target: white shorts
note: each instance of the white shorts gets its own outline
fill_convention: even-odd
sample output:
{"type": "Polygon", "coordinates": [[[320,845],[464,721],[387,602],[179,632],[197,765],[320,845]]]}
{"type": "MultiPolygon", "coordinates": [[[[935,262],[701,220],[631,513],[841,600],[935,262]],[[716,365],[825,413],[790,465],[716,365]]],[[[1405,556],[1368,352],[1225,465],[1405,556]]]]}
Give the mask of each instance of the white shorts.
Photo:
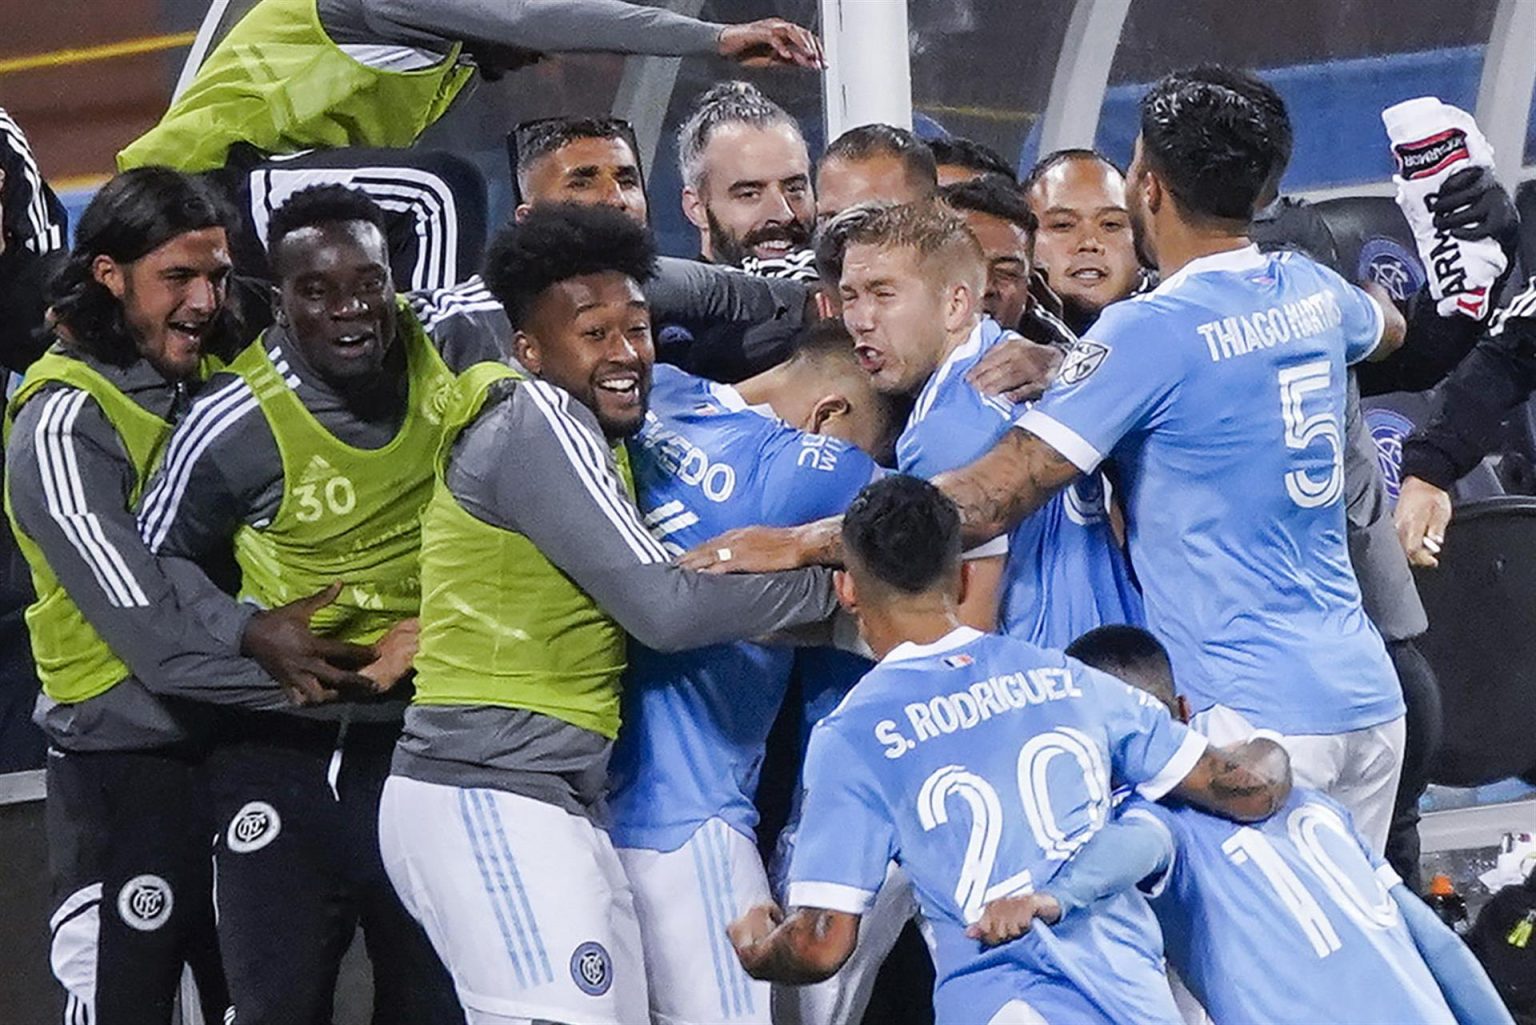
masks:
{"type": "Polygon", "coordinates": [[[754,905],[770,899],[765,870],[754,842],[716,817],[701,825],[681,848],[665,853],[636,847],[616,850],[630,881],[643,942],[652,1021],[657,1025],[705,1025],[729,1022],[769,1025],[771,986],[749,977],[741,966],[727,935],[727,926],[754,905]]]}
{"type": "Polygon", "coordinates": [[[553,1020],[571,1025],[632,1025],[646,1020],[647,998],[639,932],[628,882],[607,835],[582,818],[545,803],[498,790],[444,786],[392,775],[385,784],[380,804],[380,848],[386,870],[406,909],[419,920],[451,974],[470,1025],[516,1018],[553,1020]]]}
{"type": "Polygon", "coordinates": [[[849,959],[835,975],[823,982],[807,986],[775,986],[773,995],[774,1021],[777,1025],[854,1025],[863,1019],[879,969],[895,945],[907,922],[916,916],[918,910],[914,890],[906,873],[893,862],[870,908],[861,916],[856,947],[849,959]]]}
{"type": "MultiPolygon", "coordinates": [[[[1288,752],[1295,784],[1322,792],[1340,803],[1350,812],[1355,828],[1377,857],[1385,851],[1402,765],[1405,742],[1405,718],[1400,716],[1383,724],[1343,733],[1311,735],[1283,735],[1278,738],[1288,752]]],[[[1191,724],[1219,747],[1249,739],[1257,728],[1239,712],[1218,704],[1194,716],[1191,724]]]]}

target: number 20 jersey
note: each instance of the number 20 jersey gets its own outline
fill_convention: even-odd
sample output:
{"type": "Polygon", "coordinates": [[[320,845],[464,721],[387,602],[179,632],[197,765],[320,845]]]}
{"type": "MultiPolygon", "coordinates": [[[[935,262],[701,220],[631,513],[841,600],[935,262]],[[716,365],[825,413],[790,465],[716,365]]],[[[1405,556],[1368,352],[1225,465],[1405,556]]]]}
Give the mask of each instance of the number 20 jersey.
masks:
{"type": "Polygon", "coordinates": [[[1047,1005],[1036,992],[1054,985],[1084,992],[1110,1020],[1177,1021],[1161,968],[1161,942],[1149,909],[1135,894],[1120,894],[1063,920],[1048,942],[1037,935],[987,950],[963,934],[989,900],[1044,888],[1073,851],[1104,826],[1111,806],[1111,780],[1122,781],[1154,801],[1184,778],[1207,747],[1204,738],[1173,720],[1155,699],[1061,654],[1018,640],[961,628],[931,645],[904,644],[886,656],[813,731],[807,758],[802,823],[789,873],[788,903],[863,914],[894,858],[913,880],[937,971],[935,1007],[940,1022],[984,1021],[1011,998],[1047,1005]]]}
{"type": "Polygon", "coordinates": [[[1296,253],[1262,254],[1252,246],[1194,260],[1149,293],[1109,306],[1064,363],[1057,381],[1019,422],[1086,472],[1112,457],[1126,497],[1130,552],[1143,590],[1149,626],[1169,648],[1176,678],[1197,712],[1219,703],[1241,712],[1254,724],[1288,734],[1334,734],[1378,725],[1403,714],[1401,692],[1383,643],[1364,613],[1346,544],[1342,449],[1347,365],[1368,356],[1383,333],[1382,314],[1371,298],[1326,268],[1296,253]]]}

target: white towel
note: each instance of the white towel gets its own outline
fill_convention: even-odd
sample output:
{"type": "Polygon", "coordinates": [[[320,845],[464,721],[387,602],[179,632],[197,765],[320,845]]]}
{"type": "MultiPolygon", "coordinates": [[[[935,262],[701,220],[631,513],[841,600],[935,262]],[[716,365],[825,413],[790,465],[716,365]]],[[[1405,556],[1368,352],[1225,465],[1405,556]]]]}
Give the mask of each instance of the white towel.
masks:
{"type": "Polygon", "coordinates": [[[1447,178],[1458,171],[1474,166],[1493,167],[1493,151],[1471,115],[1434,97],[1420,97],[1389,107],[1381,113],[1398,170],[1394,177],[1397,201],[1411,227],[1437,309],[1442,316],[1463,315],[1481,320],[1489,310],[1492,286],[1507,265],[1506,257],[1495,239],[1462,240],[1435,229],[1427,201],[1437,193],[1447,178]]]}

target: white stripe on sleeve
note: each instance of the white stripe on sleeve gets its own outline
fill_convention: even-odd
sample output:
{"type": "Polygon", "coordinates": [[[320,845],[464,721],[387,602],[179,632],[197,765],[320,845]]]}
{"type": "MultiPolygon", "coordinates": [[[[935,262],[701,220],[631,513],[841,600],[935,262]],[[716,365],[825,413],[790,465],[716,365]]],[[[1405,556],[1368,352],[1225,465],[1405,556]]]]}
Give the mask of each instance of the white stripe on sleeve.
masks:
{"type": "Polygon", "coordinates": [[[259,405],[245,379],[238,379],[195,401],[184,422],[173,435],[161,473],[143,502],[138,520],[139,531],[150,551],[158,554],[175,520],[175,515],[199,458],[213,442],[259,405]]]}

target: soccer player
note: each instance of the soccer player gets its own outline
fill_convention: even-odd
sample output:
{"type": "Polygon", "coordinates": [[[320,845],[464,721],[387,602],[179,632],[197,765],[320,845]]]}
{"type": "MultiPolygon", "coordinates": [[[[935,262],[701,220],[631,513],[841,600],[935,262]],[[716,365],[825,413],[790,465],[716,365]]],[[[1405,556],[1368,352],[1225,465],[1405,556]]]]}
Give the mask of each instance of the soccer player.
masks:
{"type": "MultiPolygon", "coordinates": [[[[457,371],[500,354],[495,343],[465,346],[461,332],[443,352],[393,290],[382,210],[364,193],[339,184],[301,190],[272,215],[270,261],[278,280],[276,323],[211,380],[171,437],[164,466],[144,502],[138,518],[147,546],[160,557],[239,567],[241,598],[262,607],[276,606],[343,580],[338,599],[314,618],[317,633],[369,645],[420,610],[418,519],[432,486],[432,462],[443,435],[437,405],[457,371]]],[[[382,867],[377,834],[378,804],[409,692],[380,700],[327,704],[318,709],[227,712],[222,717],[206,767],[219,833],[214,845],[221,948],[238,1020],[254,1025],[329,1020],[339,963],[360,923],[372,962],[376,1022],[462,1022],[451,981],[420,927],[402,907],[382,867]]]]}
{"type": "Polygon", "coordinates": [[[958,512],[936,488],[913,477],[897,476],[870,485],[849,509],[843,525],[847,569],[838,577],[838,594],[881,662],[814,731],[807,766],[804,820],[790,871],[788,918],[772,905],[759,905],[730,928],[739,958],[752,975],[800,984],[828,977],[851,954],[859,921],[894,858],[913,877],[938,971],[934,1000],[937,1022],[1178,1022],[1162,969],[1160,943],[1147,907],[1125,893],[1065,922],[1054,935],[983,951],[973,932],[988,901],[1045,887],[1068,856],[1107,823],[1112,777],[1154,799],[1170,793],[1244,821],[1262,819],[1284,800],[1289,788],[1282,749],[1268,740],[1251,741],[1239,751],[1218,751],[1131,687],[1052,651],[962,627],[957,614],[965,585],[958,512]]]}
{"type": "MultiPolygon", "coordinates": [[[[1171,73],[1144,96],[1129,197],[1138,240],[1163,275],[1158,289],[1107,309],[1064,363],[1055,384],[981,460],[938,481],[964,508],[970,539],[994,537],[1040,507],[1069,483],[1113,456],[1126,501],[1130,555],[1138,567],[1150,628],[1167,644],[1202,731],[1219,741],[1264,727],[1285,735],[1298,781],[1339,799],[1376,852],[1384,843],[1401,763],[1403,701],[1381,638],[1363,612],[1345,541],[1341,444],[1346,364],[1387,354],[1402,341],[1403,320],[1394,308],[1297,254],[1261,255],[1245,233],[1276,158],[1266,85],[1249,76],[1218,69],[1171,73]]],[[[689,554],[688,566],[717,565],[710,552],[728,546],[737,571],[835,561],[839,542],[834,523],[755,538],[729,535],[689,554]]]]}
{"type": "Polygon", "coordinates": [[[622,442],[643,426],[653,365],[648,313],[640,286],[652,272],[654,252],[648,232],[620,212],[599,207],[539,206],[497,238],[487,268],[489,285],[506,306],[523,375],[504,364],[480,364],[461,375],[441,412],[445,433],[432,494],[422,518],[421,627],[415,694],[380,805],[380,842],[389,878],[448,966],[470,1023],[539,1020],[598,1023],[643,1021],[649,1005],[631,891],[607,834],[595,821],[620,720],[619,680],[625,666],[625,634],[663,653],[738,640],[828,618],[835,606],[824,572],[731,580],[684,571],[649,533],[633,500],[622,442]]]}
{"type": "Polygon", "coordinates": [[[1031,259],[1052,291],[1061,299],[1067,324],[1081,336],[1107,305],[1135,292],[1142,282],[1143,274],[1133,242],[1124,175],[1106,158],[1092,150],[1068,149],[1049,154],[1037,163],[1021,186],[1036,220],[1031,259]]]}
{"type": "Polygon", "coordinates": [[[184,962],[193,964],[208,1020],[221,1020],[228,1002],[216,958],[204,798],[196,770],[206,732],[201,712],[181,699],[236,705],[280,703],[284,697],[267,672],[237,654],[257,654],[294,692],[324,698],[332,688],[371,687],[371,681],[325,660],[366,661],[367,649],[313,640],[304,626],[319,599],[265,612],[239,608],[200,574],[157,561],[141,543],[132,513],[206,356],[227,356],[237,342],[235,321],[225,303],[229,270],[226,228],[232,215],[203,184],[161,167],[118,175],[97,193],[81,218],[72,252],[54,286],[55,347],[33,364],[7,409],[6,508],[38,596],[25,615],[42,688],[36,715],[50,741],[48,831],[55,901],[50,958],[73,1018],[168,1025],[184,962]]]}
{"type": "MultiPolygon", "coordinates": [[[[1297,786],[1273,818],[1246,826],[1214,817],[1186,804],[1159,804],[1134,796],[1122,805],[1117,819],[1080,849],[1052,881],[1086,903],[1138,884],[1147,891],[1162,927],[1170,964],[1217,1022],[1300,1021],[1312,1022],[1509,1023],[1512,1019],[1475,957],[1378,855],[1370,854],[1342,806],[1320,794],[1297,786]]],[[[1186,717],[1165,651],[1149,633],[1130,627],[1105,627],[1083,636],[1067,653],[1154,696],[1178,718],[1186,717]]],[[[989,907],[985,915],[1003,940],[1028,927],[1028,911],[1005,899],[989,907]]]]}
{"type": "MultiPolygon", "coordinates": [[[[610,764],[610,833],[632,886],[644,947],[653,1020],[682,1023],[769,1022],[770,987],[747,978],[732,955],[721,926],[768,897],[768,884],[753,832],[758,820],[754,799],[766,741],[790,681],[795,650],[742,641],[666,655],[634,644],[621,707],[623,724],[610,764]]],[[[838,322],[825,322],[814,329],[787,363],[734,387],[711,383],[666,366],[656,366],[645,425],[628,443],[640,513],[663,546],[675,552],[736,526],[759,522],[799,524],[841,511],[880,470],[869,453],[888,449],[898,424],[894,412],[854,361],[851,343],[838,322]]]]}
{"type": "Polygon", "coordinates": [[[746,82],[730,81],[718,84],[703,94],[678,132],[678,162],[683,178],[682,207],[685,215],[700,233],[700,253],[705,260],[740,267],[749,256],[759,261],[795,261],[808,266],[810,237],[816,213],[809,154],[798,124],[784,110],[746,82]]]}
{"type": "MultiPolygon", "coordinates": [[[[919,205],[889,208],[848,232],[840,285],[843,310],[860,362],[882,392],[915,396],[916,402],[896,448],[898,470],[926,478],[959,468],[988,451],[1025,409],[983,393],[966,378],[975,364],[1005,337],[999,325],[981,313],[986,274],[981,248],[963,220],[939,207],[919,205]]],[[[1101,478],[1094,476],[1063,494],[1011,532],[969,552],[971,583],[962,619],[980,630],[997,628],[1037,644],[1060,647],[1086,630],[1101,624],[1142,621],[1141,603],[1109,524],[1101,478]]]]}
{"type": "Polygon", "coordinates": [[[829,144],[819,159],[816,170],[816,218],[819,226],[851,206],[861,203],[896,205],[912,203],[932,197],[938,189],[937,171],[932,152],[925,143],[907,130],[883,124],[869,124],[850,129],[829,144]]]}

